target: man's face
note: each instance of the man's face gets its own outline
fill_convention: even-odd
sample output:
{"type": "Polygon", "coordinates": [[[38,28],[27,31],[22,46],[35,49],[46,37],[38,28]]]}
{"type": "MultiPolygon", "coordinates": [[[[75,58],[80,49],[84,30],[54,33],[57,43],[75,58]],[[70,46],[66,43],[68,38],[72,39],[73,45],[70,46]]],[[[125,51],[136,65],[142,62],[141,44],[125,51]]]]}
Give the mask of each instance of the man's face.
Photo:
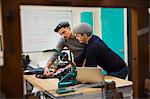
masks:
{"type": "Polygon", "coordinates": [[[58,33],[65,39],[69,39],[71,35],[71,31],[69,27],[64,27],[66,28],[62,28],[58,30],[58,33]]]}
{"type": "Polygon", "coordinates": [[[84,36],[85,35],[78,34],[77,32],[76,37],[76,39],[81,43],[85,43],[85,39],[86,40],[84,36]]]}

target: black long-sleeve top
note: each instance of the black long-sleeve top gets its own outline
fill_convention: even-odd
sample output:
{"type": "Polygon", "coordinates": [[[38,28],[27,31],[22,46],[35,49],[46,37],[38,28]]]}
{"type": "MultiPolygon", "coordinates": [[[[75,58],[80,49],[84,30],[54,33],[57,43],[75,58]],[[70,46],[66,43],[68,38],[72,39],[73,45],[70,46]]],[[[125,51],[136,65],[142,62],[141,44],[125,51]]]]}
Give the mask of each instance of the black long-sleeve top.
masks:
{"type": "Polygon", "coordinates": [[[80,55],[75,59],[75,62],[77,66],[82,66],[82,64],[85,58],[86,58],[86,62],[85,66],[88,67],[96,67],[97,65],[101,67],[108,72],[116,72],[122,69],[126,66],[126,64],[122,58],[118,55],[103,42],[98,36],[92,35],[92,36],[89,41],[88,44],[85,44],[84,48],[80,55]]]}

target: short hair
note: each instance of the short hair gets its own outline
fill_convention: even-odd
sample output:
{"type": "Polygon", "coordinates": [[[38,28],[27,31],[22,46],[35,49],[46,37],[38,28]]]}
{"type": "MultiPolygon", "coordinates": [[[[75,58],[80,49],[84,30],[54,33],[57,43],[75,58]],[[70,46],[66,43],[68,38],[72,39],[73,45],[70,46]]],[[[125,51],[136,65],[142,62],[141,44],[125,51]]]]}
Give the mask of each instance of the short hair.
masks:
{"type": "Polygon", "coordinates": [[[60,31],[59,30],[59,29],[67,27],[69,27],[71,25],[67,22],[60,22],[56,27],[54,30],[56,32],[60,31]]]}
{"type": "Polygon", "coordinates": [[[83,35],[85,32],[89,37],[92,33],[92,27],[90,25],[86,23],[83,23],[79,25],[73,29],[73,33],[75,34],[79,34],[78,33],[83,35]]]}

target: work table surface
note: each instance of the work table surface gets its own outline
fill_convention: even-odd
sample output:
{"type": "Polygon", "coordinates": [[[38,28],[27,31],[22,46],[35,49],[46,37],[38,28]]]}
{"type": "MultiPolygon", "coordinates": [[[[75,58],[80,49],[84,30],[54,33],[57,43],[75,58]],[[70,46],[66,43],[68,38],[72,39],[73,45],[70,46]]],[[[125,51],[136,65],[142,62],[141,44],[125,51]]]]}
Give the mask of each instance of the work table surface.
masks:
{"type": "MultiPolygon", "coordinates": [[[[44,79],[36,78],[35,75],[23,75],[24,79],[25,80],[29,81],[31,83],[35,86],[39,88],[39,89],[50,90],[56,90],[58,88],[58,84],[59,80],[56,78],[44,79]]],[[[133,84],[133,82],[131,81],[126,80],[115,77],[110,76],[106,76],[104,77],[106,81],[115,81],[116,83],[116,87],[119,88],[119,87],[132,86],[133,84]]]]}

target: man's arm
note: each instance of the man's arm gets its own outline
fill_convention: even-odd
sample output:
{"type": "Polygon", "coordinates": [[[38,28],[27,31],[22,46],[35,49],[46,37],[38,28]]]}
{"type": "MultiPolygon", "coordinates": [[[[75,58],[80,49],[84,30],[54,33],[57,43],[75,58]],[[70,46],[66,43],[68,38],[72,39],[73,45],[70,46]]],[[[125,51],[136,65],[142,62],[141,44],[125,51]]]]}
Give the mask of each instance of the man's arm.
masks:
{"type": "MultiPolygon", "coordinates": [[[[56,49],[57,51],[61,52],[65,46],[65,39],[64,38],[60,38],[57,44],[56,49]]],[[[52,63],[51,66],[57,58],[59,54],[56,52],[52,53],[54,54],[49,58],[49,61],[52,61],[52,63]]]]}
{"type": "Polygon", "coordinates": [[[78,58],[75,58],[74,62],[75,62],[77,66],[82,66],[83,62],[85,58],[85,47],[80,54],[80,55],[76,57],[78,58]]]}
{"type": "Polygon", "coordinates": [[[46,65],[47,68],[50,68],[51,66],[54,62],[55,61],[51,61],[49,60],[46,65]]]}
{"type": "Polygon", "coordinates": [[[49,60],[46,65],[45,69],[44,70],[44,75],[49,76],[53,75],[51,74],[53,73],[49,72],[49,68],[51,67],[54,62],[49,60]]]}
{"type": "MultiPolygon", "coordinates": [[[[44,74],[44,75],[49,76],[51,75],[49,71],[49,69],[53,64],[57,58],[58,57],[58,53],[55,52],[50,58],[45,67],[44,74]]],[[[62,51],[62,50],[65,46],[65,40],[62,38],[61,37],[57,44],[56,49],[56,50],[61,51],[62,51]]]]}

